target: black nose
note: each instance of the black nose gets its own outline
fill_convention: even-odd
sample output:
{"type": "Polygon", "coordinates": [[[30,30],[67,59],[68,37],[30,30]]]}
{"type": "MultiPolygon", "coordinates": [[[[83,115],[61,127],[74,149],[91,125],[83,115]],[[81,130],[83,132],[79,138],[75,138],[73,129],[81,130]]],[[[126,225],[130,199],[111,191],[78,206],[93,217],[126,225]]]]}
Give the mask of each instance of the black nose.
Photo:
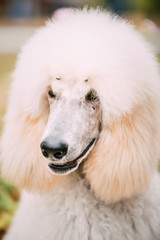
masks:
{"type": "Polygon", "coordinates": [[[42,153],[46,158],[50,157],[55,159],[56,160],[62,159],[67,153],[68,148],[68,144],[67,144],[59,139],[52,137],[48,137],[46,138],[42,141],[42,142],[40,146],[41,147],[42,153]]]}

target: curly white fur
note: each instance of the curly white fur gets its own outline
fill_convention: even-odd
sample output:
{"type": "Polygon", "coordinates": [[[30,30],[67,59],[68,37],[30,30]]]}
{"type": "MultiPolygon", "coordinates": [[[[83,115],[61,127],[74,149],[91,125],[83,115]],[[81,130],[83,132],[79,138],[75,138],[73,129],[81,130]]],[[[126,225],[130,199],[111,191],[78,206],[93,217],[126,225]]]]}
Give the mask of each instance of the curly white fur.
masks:
{"type": "Polygon", "coordinates": [[[20,204],[12,225],[5,239],[10,240],[28,240],[77,239],[150,240],[160,240],[160,178],[157,172],[159,153],[160,126],[159,128],[160,84],[158,66],[151,49],[129,23],[104,11],[84,9],[60,13],[55,16],[47,25],[39,30],[23,48],[18,60],[13,77],[13,82],[11,87],[9,103],[1,145],[2,153],[2,172],[10,180],[20,187],[32,193],[23,192],[20,204]],[[56,176],[48,171],[39,146],[47,121],[49,114],[48,102],[46,96],[46,89],[57,77],[61,77],[64,86],[73,86],[83,93],[85,92],[84,80],[89,79],[87,87],[95,89],[100,99],[102,111],[102,130],[98,140],[93,149],[84,162],[83,169],[85,180],[77,175],[81,170],[66,176],[56,176]]]}
{"type": "Polygon", "coordinates": [[[13,224],[8,234],[5,239],[20,240],[35,240],[33,239],[44,240],[56,239],[59,240],[78,240],[85,239],[100,240],[104,239],[109,240],[156,240],[160,239],[160,219],[159,215],[160,211],[160,191],[159,176],[155,175],[149,189],[145,192],[134,198],[114,204],[106,204],[95,197],[92,191],[87,188],[82,180],[75,177],[66,182],[63,183],[63,186],[58,186],[47,195],[41,196],[24,192],[23,193],[20,205],[15,217],[13,224]]]}

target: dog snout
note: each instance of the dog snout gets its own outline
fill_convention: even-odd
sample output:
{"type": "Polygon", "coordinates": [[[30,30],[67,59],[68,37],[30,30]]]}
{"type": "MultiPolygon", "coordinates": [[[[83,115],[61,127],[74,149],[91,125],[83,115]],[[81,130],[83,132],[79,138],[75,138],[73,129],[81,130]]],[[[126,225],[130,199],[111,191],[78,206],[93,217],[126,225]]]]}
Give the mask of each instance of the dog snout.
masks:
{"type": "Polygon", "coordinates": [[[59,160],[63,158],[67,153],[68,149],[68,144],[59,139],[51,137],[48,137],[46,138],[42,141],[40,146],[42,151],[43,156],[47,158],[50,158],[54,160],[59,160]]]}

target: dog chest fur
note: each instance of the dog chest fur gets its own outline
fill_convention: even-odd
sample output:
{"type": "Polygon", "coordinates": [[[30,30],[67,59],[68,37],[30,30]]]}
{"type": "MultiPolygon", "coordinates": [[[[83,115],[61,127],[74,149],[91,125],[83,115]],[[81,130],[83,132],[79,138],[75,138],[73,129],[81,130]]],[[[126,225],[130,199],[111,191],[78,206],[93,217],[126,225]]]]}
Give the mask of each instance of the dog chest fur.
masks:
{"type": "Polygon", "coordinates": [[[156,240],[160,239],[160,233],[159,229],[160,225],[160,179],[159,175],[155,175],[149,189],[137,197],[114,204],[107,205],[99,201],[89,189],[86,186],[83,180],[74,175],[69,177],[66,182],[56,187],[53,191],[46,195],[33,195],[26,192],[22,192],[22,198],[17,212],[11,228],[5,238],[5,240],[36,240],[34,239],[43,240],[63,240],[86,240],[90,239],[95,240],[108,239],[119,240],[144,240],[156,240]]]}

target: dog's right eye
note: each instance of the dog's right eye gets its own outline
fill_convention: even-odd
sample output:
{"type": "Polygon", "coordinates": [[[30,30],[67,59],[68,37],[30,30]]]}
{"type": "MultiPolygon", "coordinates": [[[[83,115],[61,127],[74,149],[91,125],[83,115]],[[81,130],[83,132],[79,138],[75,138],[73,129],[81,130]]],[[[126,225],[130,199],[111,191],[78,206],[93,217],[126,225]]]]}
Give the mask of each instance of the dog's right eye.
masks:
{"type": "Polygon", "coordinates": [[[48,90],[48,94],[50,98],[55,98],[56,96],[51,89],[49,92],[48,90]]]}

